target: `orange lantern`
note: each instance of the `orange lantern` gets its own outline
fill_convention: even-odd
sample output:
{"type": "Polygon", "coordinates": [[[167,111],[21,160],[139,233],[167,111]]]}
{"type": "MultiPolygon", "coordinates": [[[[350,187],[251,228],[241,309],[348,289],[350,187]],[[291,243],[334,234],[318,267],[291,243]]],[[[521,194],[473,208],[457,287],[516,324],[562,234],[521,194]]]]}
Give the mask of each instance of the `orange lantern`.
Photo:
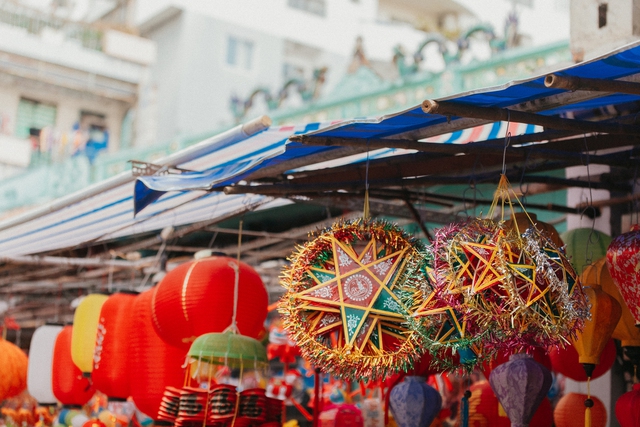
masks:
{"type": "MultiPolygon", "coordinates": [[[[597,286],[587,286],[583,288],[586,295],[589,300],[590,306],[591,319],[585,321],[583,330],[577,332],[576,338],[573,343],[579,356],[579,361],[583,366],[588,377],[590,378],[596,365],[600,363],[600,356],[611,336],[621,316],[621,308],[619,303],[611,296],[597,286]]],[[[589,285],[590,283],[584,281],[584,275],[582,284],[589,285]]]]}
{"type": "Polygon", "coordinates": [[[70,325],[64,327],[57,337],[54,349],[53,358],[52,387],[55,397],[64,405],[77,406],[81,406],[88,402],[93,395],[95,391],[88,378],[84,377],[79,368],[74,364],[71,354],[71,344],[73,329],[74,328],[70,325]]]}
{"type": "Polygon", "coordinates": [[[161,403],[165,387],[169,386],[178,388],[182,387],[185,375],[182,366],[185,360],[186,351],[169,345],[158,336],[153,327],[151,317],[151,304],[156,288],[153,288],[142,293],[135,298],[132,308],[133,315],[129,361],[130,377],[130,392],[135,404],[138,409],[152,418],[156,419],[161,403]]]}
{"type": "MultiPolygon", "coordinates": [[[[588,396],[584,394],[574,393],[568,393],[559,400],[556,406],[553,417],[556,427],[581,427],[585,426],[585,418],[584,403],[588,396]]],[[[591,427],[605,427],[607,423],[607,412],[603,403],[596,397],[591,397],[593,404],[591,411],[591,427]]]]}
{"type": "Polygon", "coordinates": [[[108,297],[101,309],[97,331],[93,362],[92,380],[95,388],[107,395],[111,399],[125,399],[130,395],[129,376],[129,347],[131,339],[133,315],[132,308],[136,297],[135,293],[118,292],[108,297]]]}
{"type": "Polygon", "coordinates": [[[7,398],[13,397],[21,393],[27,386],[27,379],[28,359],[25,353],[16,345],[0,337],[0,402],[7,398]]]}
{"type": "Polygon", "coordinates": [[[606,256],[584,269],[583,276],[592,287],[596,283],[601,286],[603,291],[615,298],[621,308],[621,317],[612,334],[612,338],[620,340],[622,347],[640,347],[640,328],[635,327],[635,319],[623,299],[618,288],[615,284],[612,278],[607,265],[606,256]]]}
{"type": "Polygon", "coordinates": [[[519,212],[511,215],[511,219],[504,224],[507,226],[512,226],[516,223],[519,233],[523,233],[532,226],[535,225],[536,229],[540,231],[556,245],[556,247],[561,248],[565,245],[559,234],[553,225],[537,220],[537,214],[526,212],[519,212]]]}
{"type": "Polygon", "coordinates": [[[257,339],[263,330],[263,325],[267,315],[268,295],[265,287],[258,273],[248,265],[228,257],[209,257],[183,264],[168,273],[158,285],[152,304],[153,324],[159,336],[169,344],[187,350],[196,337],[210,332],[222,332],[235,321],[239,333],[257,339]],[[236,287],[238,291],[237,300],[233,299],[236,287]],[[234,317],[234,304],[236,300],[235,311],[234,317]]]}

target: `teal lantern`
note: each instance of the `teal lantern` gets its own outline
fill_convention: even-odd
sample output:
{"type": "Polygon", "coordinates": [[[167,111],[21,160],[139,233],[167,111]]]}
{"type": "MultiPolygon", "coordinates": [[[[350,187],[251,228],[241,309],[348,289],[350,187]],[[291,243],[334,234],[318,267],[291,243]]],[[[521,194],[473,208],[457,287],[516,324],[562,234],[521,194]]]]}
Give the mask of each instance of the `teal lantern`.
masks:
{"type": "Polygon", "coordinates": [[[613,240],[610,236],[600,231],[589,228],[579,228],[567,231],[561,234],[561,238],[565,243],[566,247],[565,252],[578,274],[582,274],[583,270],[589,265],[600,259],[606,255],[608,247],[613,240]]]}

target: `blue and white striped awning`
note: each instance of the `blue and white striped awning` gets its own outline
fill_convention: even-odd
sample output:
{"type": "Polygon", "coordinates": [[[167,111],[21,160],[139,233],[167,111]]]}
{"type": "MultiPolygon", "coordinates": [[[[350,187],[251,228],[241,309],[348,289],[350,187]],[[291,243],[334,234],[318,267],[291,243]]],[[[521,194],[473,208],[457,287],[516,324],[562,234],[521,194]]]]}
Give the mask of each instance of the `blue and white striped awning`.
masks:
{"type": "MultiPolygon", "coordinates": [[[[401,137],[441,143],[464,143],[503,137],[507,132],[516,135],[538,132],[541,128],[515,123],[484,123],[480,126],[467,126],[450,131],[446,125],[460,119],[426,114],[417,106],[408,110],[385,117],[269,128],[252,136],[220,141],[203,146],[196,158],[170,165],[195,172],[172,176],[168,175],[141,178],[136,185],[131,175],[125,176],[122,184],[61,207],[45,211],[39,210],[18,220],[12,219],[0,222],[0,257],[34,254],[135,235],[164,228],[224,218],[254,209],[263,209],[289,201],[257,195],[232,195],[206,191],[211,188],[238,182],[258,169],[293,164],[291,171],[365,161],[367,154],[340,156],[341,147],[309,146],[289,141],[291,135],[303,133],[336,138],[386,138],[401,137]],[[291,161],[309,158],[309,162],[295,163],[291,161]],[[318,161],[318,154],[323,154],[323,161],[318,161]]],[[[544,77],[537,77],[493,88],[470,92],[446,99],[476,106],[510,107],[552,98],[569,91],[544,86],[544,77]]],[[[638,44],[618,50],[602,58],[558,71],[559,75],[605,79],[619,79],[640,74],[640,48],[638,44]]],[[[588,119],[608,109],[640,102],[640,96],[623,94],[588,97],[582,100],[558,104],[538,114],[588,119]]],[[[369,158],[407,154],[406,150],[382,149],[369,153],[369,158]]]]}

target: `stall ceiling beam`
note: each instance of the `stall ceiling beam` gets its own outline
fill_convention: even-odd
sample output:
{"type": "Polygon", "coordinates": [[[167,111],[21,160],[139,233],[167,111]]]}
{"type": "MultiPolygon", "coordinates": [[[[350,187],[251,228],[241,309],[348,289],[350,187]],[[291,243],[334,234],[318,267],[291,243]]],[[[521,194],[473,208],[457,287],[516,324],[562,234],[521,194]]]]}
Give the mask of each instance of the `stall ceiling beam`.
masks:
{"type": "Polygon", "coordinates": [[[6,256],[0,258],[0,262],[8,262],[16,264],[41,265],[61,265],[65,266],[102,267],[132,268],[137,269],[153,264],[155,261],[155,257],[150,257],[135,261],[115,259],[83,258],[74,258],[51,256],[6,256]]]}
{"type": "Polygon", "coordinates": [[[614,93],[619,93],[635,95],[640,95],[640,83],[628,81],[616,80],[609,80],[579,77],[575,76],[563,76],[556,74],[550,74],[545,77],[544,81],[545,87],[563,89],[572,91],[581,90],[614,93]]]}
{"type": "Polygon", "coordinates": [[[425,100],[422,104],[422,110],[427,114],[436,114],[446,116],[454,116],[466,118],[474,118],[492,121],[506,121],[538,125],[550,129],[588,133],[590,132],[629,135],[640,135],[640,127],[636,126],[613,123],[594,122],[581,120],[567,119],[496,107],[480,107],[453,101],[445,101],[425,100]]]}

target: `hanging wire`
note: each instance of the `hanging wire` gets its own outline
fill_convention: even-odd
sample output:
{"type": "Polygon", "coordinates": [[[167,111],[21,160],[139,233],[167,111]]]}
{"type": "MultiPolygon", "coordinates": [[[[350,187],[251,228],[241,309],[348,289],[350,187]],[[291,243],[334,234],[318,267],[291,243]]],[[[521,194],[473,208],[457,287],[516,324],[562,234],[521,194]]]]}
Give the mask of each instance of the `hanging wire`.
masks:
{"type": "Polygon", "coordinates": [[[370,217],[369,194],[369,166],[370,160],[369,153],[370,155],[369,146],[369,139],[367,139],[366,147],[367,149],[367,153],[365,169],[365,191],[364,200],[363,216],[366,220],[370,217]]]}
{"type": "MultiPolygon", "coordinates": [[[[584,215],[589,209],[593,210],[593,198],[590,171],[590,156],[586,134],[583,134],[583,138],[585,147],[585,163],[588,181],[589,199],[589,205],[582,210],[580,218],[582,219],[584,215]]],[[[590,246],[593,246],[600,237],[596,235],[595,230],[596,218],[592,211],[593,216],[592,221],[591,228],[585,247],[585,266],[592,264],[593,250],[590,246]],[[596,241],[592,241],[595,237],[596,241]]]]}
{"type": "Polygon", "coordinates": [[[507,125],[505,135],[505,143],[503,153],[502,170],[502,174],[506,176],[506,153],[511,141],[511,132],[509,131],[510,123],[510,112],[507,108],[507,125]]]}

